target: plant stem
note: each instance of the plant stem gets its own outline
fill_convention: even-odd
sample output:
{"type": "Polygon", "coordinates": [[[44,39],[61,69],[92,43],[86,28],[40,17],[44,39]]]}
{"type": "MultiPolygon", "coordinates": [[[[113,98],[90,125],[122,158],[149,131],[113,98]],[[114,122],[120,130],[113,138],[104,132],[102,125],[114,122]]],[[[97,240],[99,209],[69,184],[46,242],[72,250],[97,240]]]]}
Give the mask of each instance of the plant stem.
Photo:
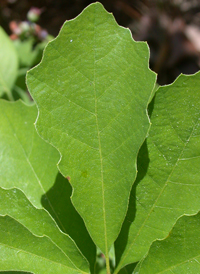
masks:
{"type": "Polygon", "coordinates": [[[106,268],[107,274],[111,274],[110,269],[109,257],[107,254],[106,259],[106,268]]]}
{"type": "Polygon", "coordinates": [[[9,101],[14,101],[14,98],[10,90],[7,94],[9,101]]]}

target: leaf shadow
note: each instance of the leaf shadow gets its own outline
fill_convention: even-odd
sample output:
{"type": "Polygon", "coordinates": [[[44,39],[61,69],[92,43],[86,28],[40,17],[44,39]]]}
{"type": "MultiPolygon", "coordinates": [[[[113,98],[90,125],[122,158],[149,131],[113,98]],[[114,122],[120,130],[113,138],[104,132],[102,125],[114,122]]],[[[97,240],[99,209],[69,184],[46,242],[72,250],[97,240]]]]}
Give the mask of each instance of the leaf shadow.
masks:
{"type": "Polygon", "coordinates": [[[91,269],[92,274],[93,272],[94,266],[96,258],[96,248],[84,224],[83,220],[74,207],[71,201],[70,197],[72,193],[72,188],[68,180],[65,178],[58,172],[54,185],[42,196],[41,201],[43,206],[50,214],[56,222],[59,227],[62,231],[70,236],[75,242],[78,247],[82,253],[90,263],[91,269]]]}
{"type": "MultiPolygon", "coordinates": [[[[136,195],[137,187],[141,180],[143,179],[147,172],[149,165],[150,161],[149,156],[147,143],[147,139],[146,138],[140,149],[138,155],[137,161],[137,165],[138,171],[136,179],[132,187],[131,193],[130,194],[128,210],[120,232],[115,244],[116,265],[119,265],[118,264],[125,249],[127,244],[129,234],[129,230],[131,225],[134,221],[137,209],[136,206],[136,195]]],[[[148,107],[148,114],[150,118],[153,112],[156,94],[155,94],[148,107]]],[[[133,271],[137,263],[133,263],[125,267],[128,267],[130,272],[133,271]]]]}
{"type": "MultiPolygon", "coordinates": [[[[149,158],[147,144],[146,139],[145,141],[141,147],[139,152],[138,155],[137,164],[138,168],[138,172],[136,180],[134,183],[130,194],[128,211],[123,224],[119,235],[115,243],[116,262],[116,266],[120,260],[123,253],[126,247],[128,239],[129,231],[131,225],[134,221],[137,209],[136,206],[136,196],[137,186],[143,178],[145,175],[148,169],[149,163],[149,158]]],[[[135,264],[134,263],[133,266],[133,270],[135,266],[135,264]]]]}
{"type": "Polygon", "coordinates": [[[16,271],[0,271],[1,274],[32,274],[32,272],[16,271]]]}
{"type": "Polygon", "coordinates": [[[137,264],[138,263],[135,263],[127,265],[125,267],[120,270],[118,274],[128,274],[133,273],[134,270],[137,264]]]}

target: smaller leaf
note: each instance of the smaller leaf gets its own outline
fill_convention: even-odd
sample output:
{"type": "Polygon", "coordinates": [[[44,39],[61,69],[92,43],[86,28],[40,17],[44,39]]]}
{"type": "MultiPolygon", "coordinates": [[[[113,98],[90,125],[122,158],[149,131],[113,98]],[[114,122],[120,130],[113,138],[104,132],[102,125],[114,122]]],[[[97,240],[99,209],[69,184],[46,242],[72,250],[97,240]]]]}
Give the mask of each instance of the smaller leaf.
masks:
{"type": "Polygon", "coordinates": [[[34,127],[34,122],[37,116],[37,111],[36,106],[27,107],[21,100],[13,103],[4,100],[0,100],[0,113],[1,117],[0,130],[0,153],[3,160],[0,166],[0,186],[6,189],[16,187],[22,190],[35,207],[41,208],[41,196],[52,187],[58,172],[56,164],[59,158],[59,153],[54,148],[39,137],[34,127]]]}
{"type": "Polygon", "coordinates": [[[15,82],[17,76],[18,66],[18,57],[15,49],[9,37],[1,27],[0,28],[0,61],[1,59],[0,66],[0,96],[2,96],[5,92],[9,99],[12,99],[11,90],[15,82]]]}
{"type": "MultiPolygon", "coordinates": [[[[25,196],[20,190],[16,189],[7,190],[0,188],[0,215],[8,215],[20,223],[28,229],[30,233],[39,236],[48,236],[51,240],[62,252],[67,257],[70,262],[73,262],[74,266],[88,272],[89,272],[87,262],[78,249],[75,244],[70,237],[63,233],[59,230],[56,224],[50,216],[45,210],[41,209],[37,209],[29,202],[25,196]]],[[[22,238],[20,243],[19,241],[19,245],[23,242],[22,238]]],[[[15,233],[9,236],[14,237],[15,233]]],[[[2,235],[0,230],[0,232],[0,238],[2,235]]],[[[16,246],[17,249],[20,246],[16,246]]],[[[12,268],[8,269],[11,270],[12,268]]]]}
{"type": "Polygon", "coordinates": [[[161,241],[157,241],[153,243],[147,256],[136,269],[134,273],[137,274],[160,273],[165,274],[172,273],[176,274],[183,273],[200,273],[200,233],[199,235],[200,227],[200,213],[196,214],[198,215],[188,217],[188,216],[181,217],[177,222],[172,231],[165,240],[161,241]]]}
{"type": "Polygon", "coordinates": [[[19,57],[20,67],[29,67],[29,68],[34,65],[34,60],[38,54],[36,50],[33,50],[33,47],[35,42],[33,38],[29,38],[29,39],[22,41],[19,39],[18,39],[14,41],[14,45],[18,54],[19,57]]]}
{"type": "Polygon", "coordinates": [[[23,271],[29,271],[35,274],[44,274],[48,273],[57,274],[72,274],[89,273],[81,270],[77,268],[61,249],[57,246],[46,236],[38,237],[34,235],[23,226],[15,220],[7,216],[3,216],[5,217],[0,217],[0,226],[1,230],[0,237],[0,271],[12,270],[23,271]]]}

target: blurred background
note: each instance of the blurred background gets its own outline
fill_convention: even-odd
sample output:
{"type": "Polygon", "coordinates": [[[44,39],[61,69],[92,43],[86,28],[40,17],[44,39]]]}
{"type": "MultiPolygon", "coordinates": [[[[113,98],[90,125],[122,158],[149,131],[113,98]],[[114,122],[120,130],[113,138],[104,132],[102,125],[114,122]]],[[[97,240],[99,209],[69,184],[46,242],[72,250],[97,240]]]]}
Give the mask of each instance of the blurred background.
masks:
{"type": "MultiPolygon", "coordinates": [[[[100,1],[108,11],[113,13],[117,22],[121,25],[130,29],[135,40],[140,41],[147,41],[150,48],[150,66],[158,75],[158,83],[161,85],[168,84],[174,81],[177,76],[181,73],[190,74],[197,72],[200,68],[200,0],[106,0],[100,1]]],[[[0,0],[0,24],[13,40],[22,37],[22,31],[20,32],[19,28],[26,28],[27,14],[29,21],[36,22],[35,31],[38,39],[42,40],[49,34],[55,36],[57,35],[64,21],[75,17],[89,4],[97,1],[79,0],[0,0]]]]}

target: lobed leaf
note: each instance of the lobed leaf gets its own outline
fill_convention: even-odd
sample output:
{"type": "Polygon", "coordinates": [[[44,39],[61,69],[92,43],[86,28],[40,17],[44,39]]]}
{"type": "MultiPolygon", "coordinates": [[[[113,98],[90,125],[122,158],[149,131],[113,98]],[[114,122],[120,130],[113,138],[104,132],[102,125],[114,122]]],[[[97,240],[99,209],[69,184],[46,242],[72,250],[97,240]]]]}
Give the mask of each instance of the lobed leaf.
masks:
{"type": "Polygon", "coordinates": [[[166,239],[162,241],[157,241],[153,243],[147,256],[135,270],[134,273],[137,274],[159,273],[168,274],[174,273],[175,274],[183,273],[187,274],[192,273],[200,273],[200,236],[199,232],[200,228],[200,214],[198,213],[197,215],[188,217],[188,216],[181,217],[177,222],[172,230],[166,239]]]}
{"type": "Polygon", "coordinates": [[[168,86],[160,87],[156,93],[154,103],[150,107],[152,126],[148,137],[139,154],[138,161],[138,176],[132,190],[129,209],[119,237],[116,242],[116,251],[118,266],[115,272],[116,274],[124,265],[139,261],[147,252],[152,242],[157,239],[162,239],[166,237],[178,218],[185,214],[194,214],[198,212],[200,208],[200,134],[200,72],[192,76],[181,75],[174,83],[168,86]]]}
{"type": "Polygon", "coordinates": [[[72,202],[84,220],[87,228],[95,243],[106,255],[107,260],[110,247],[118,235],[127,210],[130,191],[136,175],[136,160],[138,151],[149,129],[149,122],[146,111],[147,106],[155,81],[155,74],[149,70],[148,65],[149,51],[146,43],[133,41],[129,30],[118,26],[112,15],[106,12],[100,3],[94,3],[84,10],[76,19],[66,22],[57,38],[47,45],[42,62],[28,73],[27,80],[29,89],[38,107],[39,113],[36,125],[39,134],[58,149],[61,155],[61,159],[59,163],[59,168],[64,176],[68,176],[73,189],[72,202]]]}

